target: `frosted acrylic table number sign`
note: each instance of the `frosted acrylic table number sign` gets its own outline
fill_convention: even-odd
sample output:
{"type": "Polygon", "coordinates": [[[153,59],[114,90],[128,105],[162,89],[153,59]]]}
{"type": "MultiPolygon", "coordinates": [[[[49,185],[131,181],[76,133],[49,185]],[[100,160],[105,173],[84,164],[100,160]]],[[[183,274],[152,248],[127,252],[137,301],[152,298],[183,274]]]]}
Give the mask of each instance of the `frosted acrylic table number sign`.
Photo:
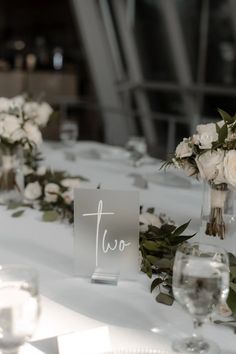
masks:
{"type": "Polygon", "coordinates": [[[75,253],[75,267],[76,275],[87,277],[91,277],[91,282],[111,284],[117,285],[118,279],[135,279],[139,270],[139,196],[137,191],[130,191],[98,190],[75,189],[74,212],[75,253]]]}

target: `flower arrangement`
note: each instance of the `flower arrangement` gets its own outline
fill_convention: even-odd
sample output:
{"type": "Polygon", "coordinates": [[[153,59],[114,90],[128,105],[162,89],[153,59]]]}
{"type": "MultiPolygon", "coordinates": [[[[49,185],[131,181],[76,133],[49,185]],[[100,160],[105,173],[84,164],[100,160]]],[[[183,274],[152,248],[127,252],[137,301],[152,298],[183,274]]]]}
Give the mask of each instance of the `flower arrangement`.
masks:
{"type": "Polygon", "coordinates": [[[225,236],[225,223],[223,217],[223,211],[226,200],[226,192],[230,189],[236,188],[236,115],[232,116],[223,110],[218,109],[222,119],[216,123],[202,124],[197,126],[195,134],[188,138],[183,139],[176,148],[174,156],[166,165],[174,165],[175,167],[183,169],[186,174],[208,182],[211,187],[211,210],[210,217],[206,226],[206,235],[218,236],[223,240],[225,236]]]}
{"type": "Polygon", "coordinates": [[[18,178],[17,173],[20,169],[19,162],[24,156],[33,156],[37,151],[42,142],[42,135],[40,129],[46,125],[53,111],[50,105],[45,102],[38,103],[30,100],[24,96],[17,96],[10,99],[8,98],[0,97],[0,179],[1,202],[2,201],[10,199],[21,198],[21,191],[23,187],[23,178],[18,178]]]}
{"type": "Polygon", "coordinates": [[[12,150],[19,145],[26,149],[39,147],[42,142],[42,137],[40,129],[46,125],[53,111],[50,105],[45,102],[38,103],[30,100],[24,96],[17,96],[11,99],[0,97],[0,148],[4,151],[12,150]]]}
{"type": "Polygon", "coordinates": [[[87,179],[81,176],[70,176],[64,171],[53,171],[43,166],[41,166],[34,169],[28,167],[25,173],[25,183],[24,198],[26,205],[30,204],[30,205],[43,211],[43,221],[51,222],[60,219],[65,219],[72,223],[74,215],[74,208],[73,203],[74,199],[73,190],[75,188],[80,188],[80,181],[87,181],[87,179]]]}

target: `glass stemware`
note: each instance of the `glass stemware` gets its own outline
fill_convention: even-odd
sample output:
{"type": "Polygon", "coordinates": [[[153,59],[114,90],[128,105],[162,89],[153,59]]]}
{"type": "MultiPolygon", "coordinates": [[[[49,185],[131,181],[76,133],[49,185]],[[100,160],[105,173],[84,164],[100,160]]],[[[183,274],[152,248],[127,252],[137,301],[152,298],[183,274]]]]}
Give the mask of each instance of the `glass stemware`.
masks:
{"type": "Polygon", "coordinates": [[[142,161],[147,154],[147,145],[146,141],[144,137],[135,136],[131,136],[133,137],[130,137],[126,145],[126,150],[130,152],[130,159],[132,163],[133,166],[136,167],[140,166],[142,163],[142,161]]]}
{"type": "Polygon", "coordinates": [[[215,311],[218,305],[226,301],[229,289],[229,263],[227,253],[222,249],[216,246],[198,243],[189,244],[185,243],[179,248],[176,253],[173,272],[173,290],[175,298],[192,316],[194,320],[194,333],[192,337],[178,340],[173,343],[173,349],[179,353],[198,353],[207,354],[212,353],[216,354],[220,352],[218,346],[214,343],[203,338],[200,332],[200,328],[207,318],[210,315],[215,311]]]}
{"type": "Polygon", "coordinates": [[[76,144],[77,139],[79,134],[79,131],[77,122],[70,120],[67,119],[62,121],[60,127],[60,139],[65,149],[65,158],[72,161],[76,160],[76,156],[73,150],[76,144]]]}
{"type": "Polygon", "coordinates": [[[63,120],[60,126],[60,139],[66,147],[73,147],[75,144],[78,137],[78,126],[76,122],[72,120],[63,120]]]}
{"type": "Polygon", "coordinates": [[[0,349],[2,354],[17,354],[21,346],[30,339],[34,332],[38,321],[40,309],[39,303],[38,284],[38,277],[36,271],[26,266],[18,265],[4,265],[0,267],[0,349]]]}

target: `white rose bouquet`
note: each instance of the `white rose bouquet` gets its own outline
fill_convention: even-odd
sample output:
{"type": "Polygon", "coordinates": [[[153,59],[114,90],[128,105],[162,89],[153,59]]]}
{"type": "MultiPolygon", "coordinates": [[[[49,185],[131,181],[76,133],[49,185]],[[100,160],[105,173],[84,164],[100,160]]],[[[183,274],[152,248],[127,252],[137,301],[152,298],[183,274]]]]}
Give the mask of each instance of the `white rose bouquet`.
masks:
{"type": "Polygon", "coordinates": [[[26,149],[38,147],[42,141],[42,137],[40,129],[46,125],[53,111],[50,105],[45,102],[38,103],[27,99],[23,96],[18,96],[11,99],[0,97],[0,146],[2,150],[14,149],[16,145],[21,145],[26,149]]]}
{"type": "MultiPolygon", "coordinates": [[[[18,156],[19,152],[19,147],[22,148],[21,155],[26,154],[34,156],[39,147],[42,142],[42,135],[40,129],[46,125],[53,111],[51,107],[45,102],[38,103],[33,101],[31,101],[24,96],[17,96],[11,99],[0,97],[0,162],[0,191],[8,192],[16,190],[16,191],[20,192],[21,187],[17,181],[16,172],[19,166],[17,166],[19,162],[18,156]]],[[[3,197],[3,202],[5,197],[3,197]]]]}
{"type": "Polygon", "coordinates": [[[226,192],[230,189],[236,188],[236,115],[232,116],[224,111],[219,109],[222,120],[216,123],[202,124],[197,126],[195,134],[188,138],[184,138],[176,148],[174,157],[164,165],[173,165],[178,168],[182,168],[188,176],[192,176],[207,181],[211,187],[211,210],[210,217],[206,226],[206,235],[219,236],[222,240],[225,236],[225,223],[223,219],[223,212],[226,199],[226,192]]]}

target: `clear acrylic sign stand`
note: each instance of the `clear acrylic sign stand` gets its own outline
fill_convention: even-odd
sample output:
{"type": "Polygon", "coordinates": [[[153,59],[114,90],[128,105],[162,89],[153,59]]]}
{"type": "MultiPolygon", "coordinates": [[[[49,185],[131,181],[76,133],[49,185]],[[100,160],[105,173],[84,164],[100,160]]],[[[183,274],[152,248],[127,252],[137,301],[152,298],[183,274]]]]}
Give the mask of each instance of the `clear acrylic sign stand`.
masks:
{"type": "Polygon", "coordinates": [[[139,269],[139,200],[137,191],[92,190],[78,189],[75,192],[75,213],[74,217],[75,237],[75,258],[76,274],[80,276],[91,277],[91,282],[96,283],[117,285],[119,279],[136,279],[139,269]]]}

